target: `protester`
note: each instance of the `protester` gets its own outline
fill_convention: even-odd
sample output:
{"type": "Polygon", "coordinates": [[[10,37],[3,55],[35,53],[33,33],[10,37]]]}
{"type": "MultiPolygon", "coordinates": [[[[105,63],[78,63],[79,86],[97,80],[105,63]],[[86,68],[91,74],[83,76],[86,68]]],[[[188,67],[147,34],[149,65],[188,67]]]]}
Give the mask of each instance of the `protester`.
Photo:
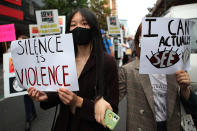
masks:
{"type": "MultiPolygon", "coordinates": [[[[25,111],[25,122],[26,120],[25,125],[25,131],[29,131],[31,127],[31,121],[35,119],[37,116],[35,106],[33,101],[28,95],[24,95],[24,99],[25,111]]],[[[25,35],[19,35],[18,38],[18,40],[27,39],[29,38],[25,35]]]]}
{"type": "Polygon", "coordinates": [[[103,40],[104,46],[108,54],[112,55],[113,56],[114,56],[114,52],[113,47],[111,41],[108,37],[105,31],[102,35],[103,35],[103,40]]]}
{"type": "Polygon", "coordinates": [[[120,48],[120,44],[118,38],[116,37],[115,36],[113,41],[114,45],[114,52],[116,61],[118,68],[120,65],[121,54],[120,56],[121,53],[121,50],[118,48],[120,48]]]}
{"type": "Polygon", "coordinates": [[[127,38],[125,37],[124,36],[122,46],[123,56],[123,60],[122,61],[123,65],[127,64],[128,62],[128,57],[126,53],[126,49],[130,48],[129,47],[129,43],[128,45],[127,38]]]}
{"type": "Polygon", "coordinates": [[[118,74],[115,59],[111,56],[104,52],[104,48],[101,34],[96,16],[86,8],[81,8],[83,9],[78,9],[71,13],[67,21],[67,33],[70,32],[73,34],[74,45],[75,49],[76,64],[79,86],[79,92],[74,92],[70,91],[65,88],[61,88],[55,93],[48,93],[36,90],[35,88],[31,87],[28,90],[28,94],[35,100],[41,102],[41,108],[48,109],[55,106],[60,105],[59,114],[55,122],[54,128],[52,125],[52,130],[59,131],[99,131],[109,130],[97,122],[105,123],[103,121],[104,116],[106,109],[106,105],[108,109],[110,109],[117,113],[118,111],[118,99],[119,95],[118,86],[118,74]],[[106,103],[103,105],[99,104],[101,103],[106,103]]]}
{"type": "Polygon", "coordinates": [[[181,125],[180,102],[180,96],[181,98],[185,100],[184,102],[189,104],[191,109],[196,111],[197,103],[197,98],[195,94],[189,88],[190,84],[190,80],[189,76],[186,71],[180,70],[175,73],[171,75],[159,74],[139,74],[139,69],[140,49],[139,45],[140,43],[141,31],[142,25],[140,25],[135,36],[135,46],[138,59],[134,61],[129,63],[121,68],[119,74],[119,79],[120,101],[127,93],[127,131],[134,130],[138,130],[161,131],[181,131],[181,125]],[[179,93],[178,92],[180,88],[180,95],[179,97],[179,93]]]}
{"type": "Polygon", "coordinates": [[[129,36],[128,39],[128,43],[131,50],[131,55],[129,57],[130,61],[132,61],[136,59],[136,53],[134,41],[133,37],[129,36]]]}

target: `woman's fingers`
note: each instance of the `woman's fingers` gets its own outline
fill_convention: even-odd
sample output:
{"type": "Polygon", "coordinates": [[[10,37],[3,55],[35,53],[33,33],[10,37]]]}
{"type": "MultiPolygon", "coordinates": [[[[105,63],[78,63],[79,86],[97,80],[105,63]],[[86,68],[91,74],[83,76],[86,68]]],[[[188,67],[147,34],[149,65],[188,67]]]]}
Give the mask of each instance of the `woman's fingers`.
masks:
{"type": "Polygon", "coordinates": [[[62,90],[58,90],[59,97],[60,97],[62,101],[65,101],[62,103],[68,104],[69,102],[70,100],[71,102],[71,97],[67,94],[66,93],[61,91],[62,90]]]}
{"type": "Polygon", "coordinates": [[[98,114],[97,118],[97,122],[100,123],[100,115],[98,114]]]}
{"type": "Polygon", "coordinates": [[[29,87],[31,88],[28,88],[28,94],[33,100],[38,101],[42,101],[48,99],[47,95],[43,92],[41,91],[35,90],[37,89],[33,87],[29,87]]]}
{"type": "Polygon", "coordinates": [[[38,91],[36,91],[35,96],[36,101],[38,101],[39,100],[40,92],[38,91]]]}
{"type": "Polygon", "coordinates": [[[33,87],[29,87],[27,90],[28,93],[32,91],[33,87]]]}
{"type": "Polygon", "coordinates": [[[177,70],[175,74],[178,75],[185,72],[184,70],[178,70],[178,72],[177,70]]]}
{"type": "Polygon", "coordinates": [[[32,92],[35,90],[33,89],[35,88],[31,87],[29,88],[28,89],[28,94],[31,98],[32,96],[32,92]]]}
{"type": "Polygon", "coordinates": [[[105,110],[103,110],[100,115],[100,121],[103,126],[106,127],[104,120],[105,116],[105,110]]]}
{"type": "Polygon", "coordinates": [[[113,109],[109,103],[108,108],[109,110],[113,111],[113,109]]]}
{"type": "Polygon", "coordinates": [[[96,101],[95,106],[95,118],[97,122],[101,124],[105,127],[106,127],[106,125],[104,121],[105,117],[105,113],[107,109],[109,109],[113,111],[111,105],[106,101],[102,98],[100,98],[100,99],[96,101]]]}
{"type": "Polygon", "coordinates": [[[36,91],[35,94],[35,98],[38,98],[40,96],[40,92],[38,91],[36,91]]]}
{"type": "Polygon", "coordinates": [[[76,107],[77,99],[77,95],[71,91],[67,90],[69,89],[63,88],[59,88],[58,91],[59,96],[64,104],[65,104],[75,105],[76,107]]]}
{"type": "Polygon", "coordinates": [[[101,109],[97,108],[99,107],[97,105],[95,108],[95,118],[97,122],[101,124],[101,119],[100,121],[101,116],[100,118],[101,114],[101,109]]]}
{"type": "Polygon", "coordinates": [[[180,86],[185,88],[185,87],[189,86],[190,82],[190,78],[187,72],[182,70],[180,70],[176,72],[176,76],[177,82],[178,82],[180,86]]]}
{"type": "Polygon", "coordinates": [[[105,117],[105,113],[107,109],[111,110],[112,112],[113,110],[110,104],[108,103],[106,103],[106,110],[105,108],[101,114],[101,119],[102,117],[101,122],[104,127],[106,127],[106,125],[104,121],[105,117]]]}
{"type": "Polygon", "coordinates": [[[72,99],[70,94],[64,92],[60,90],[58,91],[59,95],[61,95],[63,98],[68,99],[70,99],[68,100],[72,99]]]}
{"type": "Polygon", "coordinates": [[[188,77],[181,77],[177,79],[178,82],[185,81],[189,81],[188,77]]]}
{"type": "Polygon", "coordinates": [[[62,92],[68,95],[72,94],[72,91],[67,90],[69,89],[63,88],[59,88],[58,91],[62,92]]]}
{"type": "Polygon", "coordinates": [[[59,96],[60,98],[64,104],[68,104],[70,102],[68,100],[64,98],[60,93],[59,96]]]}

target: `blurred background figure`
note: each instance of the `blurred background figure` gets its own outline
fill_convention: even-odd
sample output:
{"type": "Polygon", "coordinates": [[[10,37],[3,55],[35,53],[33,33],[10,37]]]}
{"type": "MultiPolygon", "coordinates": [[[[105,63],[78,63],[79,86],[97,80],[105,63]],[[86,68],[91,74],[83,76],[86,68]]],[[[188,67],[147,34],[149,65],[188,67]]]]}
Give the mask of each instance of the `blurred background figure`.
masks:
{"type": "MultiPolygon", "coordinates": [[[[24,99],[25,113],[25,131],[29,131],[31,127],[31,121],[33,121],[37,116],[37,115],[34,103],[32,99],[27,95],[24,95],[24,99]]],[[[18,40],[27,39],[29,38],[25,35],[19,35],[18,38],[18,40]]]]}
{"type": "Polygon", "coordinates": [[[120,43],[117,37],[116,36],[113,40],[114,46],[114,54],[118,68],[120,66],[121,54],[121,48],[120,50],[121,46],[120,48],[120,43]]]}
{"type": "Polygon", "coordinates": [[[128,43],[131,50],[131,55],[129,57],[129,61],[132,61],[136,59],[136,52],[135,47],[134,40],[133,36],[129,36],[128,39],[128,43]]]}
{"type": "Polygon", "coordinates": [[[124,65],[128,63],[128,55],[126,53],[126,49],[130,48],[129,47],[129,43],[128,45],[127,38],[125,37],[124,36],[122,45],[123,59],[122,61],[123,65],[124,65]]]}
{"type": "Polygon", "coordinates": [[[103,39],[104,46],[108,54],[112,55],[113,56],[114,56],[114,52],[113,47],[111,41],[108,37],[106,33],[106,32],[101,31],[103,39]]]}

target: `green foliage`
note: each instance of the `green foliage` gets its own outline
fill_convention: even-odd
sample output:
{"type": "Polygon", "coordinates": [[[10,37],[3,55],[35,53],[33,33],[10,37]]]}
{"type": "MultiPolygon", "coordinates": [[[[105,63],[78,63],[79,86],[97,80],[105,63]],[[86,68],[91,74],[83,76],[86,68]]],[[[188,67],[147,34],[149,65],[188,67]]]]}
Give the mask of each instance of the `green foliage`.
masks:
{"type": "Polygon", "coordinates": [[[105,8],[104,5],[107,5],[107,0],[90,0],[90,7],[88,7],[88,0],[43,0],[43,3],[46,5],[42,8],[45,9],[58,9],[58,13],[59,15],[63,15],[67,16],[67,14],[71,12],[73,10],[77,8],[81,8],[84,7],[89,8],[95,13],[97,17],[101,28],[107,30],[107,24],[106,17],[110,15],[111,13],[111,9],[109,8],[105,8]]]}
{"type": "Polygon", "coordinates": [[[73,10],[77,8],[81,8],[84,7],[88,8],[88,3],[87,1],[89,0],[43,0],[43,2],[45,5],[43,9],[58,9],[58,13],[59,15],[63,15],[67,16],[67,14],[71,12],[73,10]]]}
{"type": "Polygon", "coordinates": [[[108,15],[109,17],[111,13],[111,9],[107,7],[106,9],[104,6],[105,5],[107,5],[107,0],[90,0],[90,8],[97,16],[100,26],[100,28],[105,29],[103,30],[107,30],[107,22],[106,18],[108,15]]]}

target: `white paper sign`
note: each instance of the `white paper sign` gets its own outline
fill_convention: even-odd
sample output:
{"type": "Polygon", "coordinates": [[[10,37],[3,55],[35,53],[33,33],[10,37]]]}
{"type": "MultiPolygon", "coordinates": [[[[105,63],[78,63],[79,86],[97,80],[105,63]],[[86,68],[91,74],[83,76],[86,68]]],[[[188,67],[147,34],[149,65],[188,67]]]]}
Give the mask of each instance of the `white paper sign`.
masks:
{"type": "Polygon", "coordinates": [[[174,73],[178,70],[182,69],[183,70],[188,70],[190,67],[190,53],[191,47],[190,49],[192,27],[193,23],[188,20],[183,19],[167,18],[160,18],[146,17],[148,18],[143,18],[142,23],[142,34],[141,45],[140,66],[140,73],[145,74],[170,74],[174,73]]]}
{"type": "Polygon", "coordinates": [[[109,16],[111,17],[107,17],[108,30],[109,32],[108,31],[109,35],[120,35],[121,34],[120,29],[120,25],[117,17],[115,16],[109,16]]]}
{"type": "Polygon", "coordinates": [[[40,11],[36,11],[36,16],[39,32],[40,35],[53,34],[54,34],[60,33],[60,31],[58,19],[58,10],[38,10],[40,11]]]}
{"type": "Polygon", "coordinates": [[[65,35],[59,35],[33,38],[22,40],[13,41],[11,44],[11,50],[15,71],[17,77],[18,83],[26,88],[31,87],[35,87],[39,90],[46,91],[57,91],[57,89],[61,87],[65,87],[70,90],[75,91],[79,90],[78,85],[78,80],[76,70],[75,58],[74,51],[72,34],[65,35]]]}
{"type": "Polygon", "coordinates": [[[23,88],[19,86],[15,75],[13,63],[11,55],[11,53],[5,53],[7,54],[3,54],[3,62],[4,78],[4,96],[5,98],[17,96],[23,95],[28,93],[27,92],[26,89],[23,88]]]}
{"type": "MultiPolygon", "coordinates": [[[[39,33],[38,25],[34,24],[29,24],[29,28],[30,38],[36,38],[34,37],[44,36],[40,34],[39,33]]],[[[66,17],[64,16],[58,16],[58,20],[59,24],[60,33],[56,33],[59,34],[65,34],[65,29],[66,25],[65,27],[66,20],[66,17]]]]}

